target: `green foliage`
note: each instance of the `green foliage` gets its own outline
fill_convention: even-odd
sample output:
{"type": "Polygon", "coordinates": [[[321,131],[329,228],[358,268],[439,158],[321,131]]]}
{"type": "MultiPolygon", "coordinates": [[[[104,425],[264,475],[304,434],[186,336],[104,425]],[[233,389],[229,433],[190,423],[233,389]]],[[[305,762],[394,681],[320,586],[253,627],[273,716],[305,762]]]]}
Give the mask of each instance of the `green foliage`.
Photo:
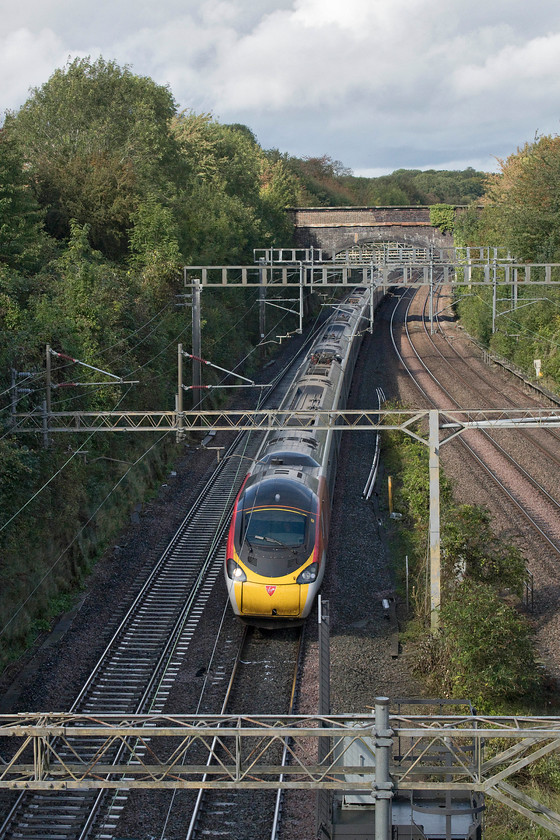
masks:
{"type": "Polygon", "coordinates": [[[154,300],[162,302],[173,294],[176,285],[181,257],[179,246],[179,228],[175,217],[171,209],[160,202],[156,196],[148,195],[131,214],[132,227],[129,234],[130,252],[130,265],[140,273],[140,282],[142,290],[154,300]]]}
{"type": "MultiPolygon", "coordinates": [[[[532,630],[513,605],[503,598],[521,595],[525,579],[525,562],[520,552],[513,546],[498,539],[492,531],[490,514],[481,507],[454,504],[447,481],[442,476],[441,485],[442,602],[441,615],[441,632],[435,635],[421,635],[416,641],[415,661],[431,692],[451,697],[467,697],[487,710],[501,704],[533,698],[541,683],[534,655],[532,630]]],[[[395,508],[403,517],[391,542],[399,542],[398,557],[408,554],[412,583],[411,598],[416,620],[427,618],[429,597],[426,562],[426,549],[428,534],[429,493],[427,448],[416,440],[394,434],[385,436],[383,455],[385,467],[393,477],[395,508]]]]}
{"type": "MultiPolygon", "coordinates": [[[[504,805],[487,796],[484,829],[484,840],[552,840],[556,835],[537,825],[531,820],[515,811],[508,805],[504,805]]],[[[557,797],[546,803],[552,810],[559,811],[559,806],[557,797]]],[[[528,795],[535,796],[535,791],[529,790],[528,795]]],[[[535,797],[543,801],[542,790],[539,796],[535,797]]]]}
{"type": "Polygon", "coordinates": [[[471,204],[477,200],[484,192],[485,173],[477,172],[471,168],[461,171],[430,170],[426,171],[400,169],[389,175],[372,178],[361,178],[345,175],[340,178],[340,182],[351,197],[347,204],[370,205],[430,205],[445,204],[450,206],[471,204]]]}
{"type": "Polygon", "coordinates": [[[252,248],[273,245],[289,244],[293,234],[285,209],[297,199],[297,181],[282,158],[263,151],[258,145],[251,131],[244,126],[223,126],[207,114],[198,115],[191,112],[183,112],[172,121],[172,131],[189,171],[188,191],[182,202],[183,211],[179,240],[183,254],[189,254],[194,261],[212,264],[252,261],[252,248]]]}
{"type": "MultiPolygon", "coordinates": [[[[48,293],[39,295],[30,300],[29,315],[33,320],[33,331],[39,344],[49,344],[85,362],[98,366],[101,346],[114,344],[124,337],[121,324],[127,294],[121,273],[109,270],[99,253],[92,250],[88,240],[88,226],[72,224],[70,240],[67,248],[59,259],[51,265],[51,271],[57,279],[50,287],[48,293]]],[[[80,379],[100,379],[98,374],[80,372],[80,379]]],[[[118,369],[111,371],[118,376],[118,369]]]]}
{"type": "Polygon", "coordinates": [[[446,598],[442,604],[441,615],[444,652],[448,662],[450,690],[451,696],[470,697],[478,706],[522,699],[536,695],[541,683],[534,653],[532,632],[528,624],[515,609],[500,599],[492,586],[478,581],[466,579],[453,596],[446,598]]]}
{"type": "MultiPolygon", "coordinates": [[[[0,664],[35,633],[38,621],[49,622],[53,597],[73,591],[135,504],[156,487],[174,444],[166,439],[148,456],[153,437],[95,435],[79,456],[74,451],[85,439],[54,437],[48,452],[37,439],[9,438],[11,400],[20,411],[40,411],[45,394],[45,345],[115,376],[139,380],[138,385],[99,385],[105,374],[52,356],[52,410],[111,410],[123,401],[125,408],[173,408],[176,387],[177,344],[190,337],[190,312],[176,306],[183,263],[252,263],[254,246],[290,244],[292,233],[285,207],[296,202],[300,183],[282,156],[263,151],[246,125],[221,125],[209,115],[177,114],[171,91],[110,61],[72,60],[35,91],[17,114],[9,114],[0,137],[0,376],[4,438],[0,445],[0,540],[0,628],[4,628],[0,664]],[[32,394],[11,391],[11,369],[31,371],[32,394]],[[139,461],[113,493],[129,464],[139,461]],[[42,233],[42,220],[56,241],[42,233]]],[[[245,289],[204,293],[203,352],[216,363],[231,369],[249,355],[257,338],[256,293],[245,289]]],[[[287,319],[291,326],[294,317],[278,310],[268,315],[270,329],[287,319]]],[[[206,372],[207,382],[215,383],[214,373],[206,372]]]]}
{"type": "Polygon", "coordinates": [[[560,204],[558,198],[560,194],[560,137],[544,136],[524,146],[501,163],[501,173],[490,180],[485,201],[484,226],[497,242],[506,247],[519,260],[558,262],[560,258],[560,204]]]}
{"type": "Polygon", "coordinates": [[[466,287],[459,287],[456,291],[456,298],[455,307],[462,324],[468,333],[479,340],[483,344],[488,346],[491,338],[492,322],[492,290],[483,288],[479,286],[472,286],[470,289],[466,287]]]}
{"type": "Polygon", "coordinates": [[[439,204],[430,206],[430,221],[431,225],[438,228],[444,233],[448,232],[452,233],[454,231],[455,223],[455,212],[454,207],[444,204],[439,204]]]}
{"type": "Polygon", "coordinates": [[[446,511],[442,540],[442,557],[444,568],[444,578],[447,582],[448,588],[453,588],[452,583],[465,577],[492,585],[496,589],[510,590],[521,598],[526,575],[526,564],[521,552],[514,546],[499,539],[492,533],[490,513],[480,506],[460,505],[446,511]]]}
{"type": "Polygon", "coordinates": [[[450,206],[470,204],[483,194],[486,175],[471,168],[461,171],[430,170],[426,171],[400,169],[389,175],[372,178],[354,176],[340,161],[335,161],[326,156],[301,159],[286,157],[286,162],[301,184],[298,204],[306,206],[374,205],[383,206],[446,204],[450,206]]]}
{"type": "Polygon", "coordinates": [[[535,659],[533,630],[515,608],[501,599],[492,586],[473,579],[466,578],[453,592],[448,592],[442,602],[439,633],[423,636],[418,644],[415,669],[426,681],[430,691],[449,697],[468,698],[479,710],[488,712],[520,702],[527,703],[537,699],[542,688],[542,675],[535,659]]]}
{"type": "MultiPolygon", "coordinates": [[[[395,434],[391,439],[392,446],[398,447],[398,458],[395,465],[398,471],[395,486],[395,509],[405,515],[413,525],[418,525],[423,528],[427,522],[429,514],[429,480],[428,447],[412,437],[395,434]]],[[[450,486],[444,475],[440,473],[440,496],[443,505],[447,505],[451,502],[450,486]]]]}
{"type": "Polygon", "coordinates": [[[299,182],[299,193],[297,199],[297,204],[303,206],[343,206],[355,203],[352,196],[352,191],[347,189],[344,178],[351,176],[351,171],[345,168],[341,162],[334,160],[326,155],[320,157],[306,157],[302,159],[286,156],[285,161],[299,182]]]}
{"type": "Polygon", "coordinates": [[[169,124],[175,112],[175,103],[168,89],[100,57],[95,61],[86,58],[73,60],[62,70],[57,70],[46,84],[35,90],[19,112],[7,118],[5,132],[17,139],[25,157],[28,175],[34,186],[39,204],[45,211],[45,227],[53,236],[64,239],[69,235],[71,219],[90,225],[90,240],[93,246],[111,257],[120,257],[126,249],[131,212],[148,189],[170,192],[182,179],[181,158],[169,132],[169,124]]]}
{"type": "Polygon", "coordinates": [[[30,270],[37,267],[44,241],[42,233],[41,216],[38,205],[32,192],[30,182],[23,169],[23,158],[15,142],[5,132],[0,130],[0,264],[13,269],[30,270]]]}
{"type": "MultiPolygon", "coordinates": [[[[0,527],[5,524],[24,502],[29,495],[33,484],[32,478],[34,467],[36,463],[36,457],[32,451],[25,446],[19,445],[13,440],[5,438],[0,441],[0,474],[2,478],[0,485],[0,527]]],[[[3,540],[0,535],[0,545],[3,540]]]]}
{"type": "Polygon", "coordinates": [[[475,244],[494,244],[486,242],[484,235],[484,227],[481,218],[481,211],[478,203],[473,203],[466,208],[458,210],[455,215],[454,226],[454,241],[455,245],[460,246],[475,244]]]}

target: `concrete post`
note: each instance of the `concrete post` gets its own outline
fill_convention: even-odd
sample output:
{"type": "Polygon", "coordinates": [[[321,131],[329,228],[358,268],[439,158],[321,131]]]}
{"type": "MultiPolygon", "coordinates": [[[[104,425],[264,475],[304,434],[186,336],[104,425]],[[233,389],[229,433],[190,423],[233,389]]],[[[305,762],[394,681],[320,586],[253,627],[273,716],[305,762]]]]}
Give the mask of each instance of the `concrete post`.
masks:
{"type": "Polygon", "coordinates": [[[192,354],[195,358],[192,359],[193,389],[193,409],[197,408],[200,401],[201,371],[201,296],[201,285],[199,279],[194,279],[192,289],[192,354]]]}
{"type": "Polygon", "coordinates": [[[429,276],[430,297],[429,304],[430,330],[430,334],[434,334],[434,318],[433,295],[434,288],[433,283],[433,257],[431,253],[430,257],[429,276]]]}
{"type": "Polygon", "coordinates": [[[183,409],[183,345],[178,343],[178,382],[176,403],[177,419],[177,432],[176,437],[178,443],[183,439],[183,428],[184,424],[183,409]]]}
{"type": "Polygon", "coordinates": [[[493,266],[493,278],[492,282],[493,284],[492,307],[492,334],[496,333],[497,299],[497,269],[496,262],[494,259],[493,266]]]}
{"type": "Polygon", "coordinates": [[[374,271],[373,264],[371,264],[370,269],[370,301],[369,324],[369,333],[373,335],[374,319],[374,271]]]}
{"type": "Polygon", "coordinates": [[[390,775],[390,763],[392,751],[392,731],[389,727],[389,699],[385,697],[377,697],[375,703],[375,840],[391,840],[392,830],[392,806],[393,786],[390,775]]]}
{"type": "Polygon", "coordinates": [[[50,344],[46,344],[46,397],[44,403],[43,436],[43,446],[48,449],[50,445],[50,437],[49,432],[50,428],[52,407],[51,401],[52,393],[52,380],[51,363],[52,359],[51,352],[51,348],[50,344]]]}
{"type": "MultiPolygon", "coordinates": [[[[307,272],[307,271],[304,267],[303,272],[300,276],[301,281],[299,287],[299,326],[297,332],[301,335],[303,330],[304,290],[304,284],[307,272]]],[[[312,275],[312,268],[311,270],[311,277],[312,275]]]]}
{"type": "Polygon", "coordinates": [[[438,413],[437,409],[429,410],[429,499],[430,503],[429,518],[430,542],[430,577],[431,599],[431,626],[432,632],[436,631],[439,625],[439,613],[441,600],[440,583],[441,576],[440,537],[440,499],[439,476],[439,442],[438,413]]]}
{"type": "Polygon", "coordinates": [[[260,258],[259,277],[259,329],[260,343],[259,354],[261,365],[264,361],[265,355],[264,341],[266,333],[266,289],[265,282],[266,278],[265,273],[265,262],[264,258],[260,258]]]}
{"type": "Polygon", "coordinates": [[[48,419],[50,419],[51,409],[51,347],[48,343],[46,346],[46,408],[48,419]]]}

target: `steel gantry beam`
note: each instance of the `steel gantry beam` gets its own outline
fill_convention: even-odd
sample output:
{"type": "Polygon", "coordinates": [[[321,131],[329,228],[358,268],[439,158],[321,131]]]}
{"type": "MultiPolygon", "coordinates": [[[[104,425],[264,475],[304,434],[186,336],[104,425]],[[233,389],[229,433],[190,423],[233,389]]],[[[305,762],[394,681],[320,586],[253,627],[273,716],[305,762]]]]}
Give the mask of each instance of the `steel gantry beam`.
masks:
{"type": "Polygon", "coordinates": [[[348,261],[341,260],[291,263],[275,262],[264,265],[184,266],[184,286],[190,286],[197,280],[202,287],[216,288],[259,287],[262,291],[264,287],[305,287],[309,291],[371,283],[384,289],[394,286],[418,288],[430,285],[435,269],[445,284],[494,287],[510,286],[515,289],[536,286],[557,285],[560,281],[560,263],[523,263],[505,259],[479,259],[475,257],[466,257],[455,248],[445,253],[432,251],[426,256],[419,256],[417,252],[423,249],[413,249],[409,258],[390,260],[378,259],[360,260],[351,254],[348,261]]]}
{"type": "Polygon", "coordinates": [[[288,789],[350,791],[372,796],[372,804],[390,806],[390,800],[401,791],[444,791],[488,794],[560,837],[560,816],[511,784],[515,774],[560,749],[560,721],[559,717],[388,714],[388,698],[376,698],[374,713],[357,715],[250,716],[204,715],[83,715],[67,713],[22,713],[0,716],[0,789],[45,791],[99,789],[288,789]],[[356,766],[356,744],[363,756],[375,756],[356,766]],[[282,763],[282,751],[288,743],[289,763],[282,763]],[[120,746],[118,764],[112,762],[116,745],[120,746]]]}
{"type": "MultiPolygon", "coordinates": [[[[517,428],[560,428],[560,412],[559,408],[545,409],[526,408],[486,409],[433,409],[393,410],[389,409],[309,411],[310,410],[264,409],[252,410],[220,410],[157,412],[52,412],[48,419],[48,432],[149,432],[165,430],[183,435],[186,431],[258,431],[265,432],[285,430],[384,431],[401,431],[426,445],[429,450],[430,612],[432,631],[438,628],[441,599],[441,565],[439,475],[440,471],[440,447],[468,429],[517,428]]],[[[12,432],[44,432],[46,418],[42,412],[37,414],[13,415],[15,422],[12,432]]]]}
{"type": "MultiPolygon", "coordinates": [[[[438,419],[438,429],[443,430],[441,445],[467,429],[474,428],[514,428],[520,426],[527,429],[560,426],[560,409],[511,408],[499,409],[392,409],[338,409],[323,411],[272,409],[263,408],[247,410],[218,409],[194,411],[94,411],[52,412],[49,416],[49,432],[137,432],[190,430],[239,431],[269,431],[291,429],[304,429],[350,431],[401,431],[429,446],[428,436],[417,428],[418,424],[429,419],[430,412],[434,411],[438,419]]],[[[45,416],[42,411],[27,413],[13,413],[13,433],[42,432],[45,416]]]]}

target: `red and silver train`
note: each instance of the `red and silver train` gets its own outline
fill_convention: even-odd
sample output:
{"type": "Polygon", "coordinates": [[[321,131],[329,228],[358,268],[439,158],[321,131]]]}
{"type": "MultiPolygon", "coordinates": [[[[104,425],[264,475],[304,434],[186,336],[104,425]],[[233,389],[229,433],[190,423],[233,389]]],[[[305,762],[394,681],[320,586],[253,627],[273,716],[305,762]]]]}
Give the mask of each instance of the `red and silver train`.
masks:
{"type": "MultiPolygon", "coordinates": [[[[340,434],[332,431],[288,428],[268,433],[236,499],[228,537],[225,565],[225,577],[229,598],[235,614],[248,623],[268,627],[300,622],[308,616],[324,576],[332,498],[336,472],[340,434]]],[[[369,319],[370,291],[360,286],[338,305],[321,330],[304,362],[299,368],[280,407],[291,410],[326,410],[345,407],[362,336],[369,319]]]]}

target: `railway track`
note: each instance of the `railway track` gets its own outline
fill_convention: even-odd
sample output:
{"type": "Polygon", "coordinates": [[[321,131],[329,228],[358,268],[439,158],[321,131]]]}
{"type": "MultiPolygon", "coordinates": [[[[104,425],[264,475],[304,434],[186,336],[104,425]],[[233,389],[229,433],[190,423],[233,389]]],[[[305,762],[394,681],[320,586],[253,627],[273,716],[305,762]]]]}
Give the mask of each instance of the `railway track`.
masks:
{"type": "MultiPolygon", "coordinates": [[[[221,714],[293,713],[295,702],[303,648],[304,626],[277,630],[272,633],[246,627],[231,672],[221,714]]],[[[248,791],[226,788],[222,790],[199,790],[196,802],[191,814],[186,840],[198,840],[210,836],[238,840],[242,828],[244,840],[277,840],[283,800],[283,791],[248,791]]],[[[278,743],[278,752],[283,764],[287,762],[287,748],[278,743]]],[[[212,751],[215,755],[213,763],[220,759],[220,748],[214,743],[212,751]]]]}
{"type": "MultiPolygon", "coordinates": [[[[454,381],[458,380],[480,397],[481,403],[489,406],[518,408],[521,404],[541,408],[543,400],[553,407],[557,404],[543,394],[540,403],[535,396],[535,391],[529,394],[515,382],[508,381],[499,389],[496,385],[496,377],[489,378],[486,366],[480,361],[471,358],[468,363],[457,350],[440,320],[438,311],[436,315],[437,330],[430,338],[434,350],[441,359],[452,376],[454,381]],[[473,386],[472,379],[476,371],[476,385],[473,386]],[[499,394],[499,406],[497,396],[499,394]]],[[[529,433],[521,429],[516,434],[516,440],[526,441],[527,446],[522,449],[530,453],[526,460],[534,467],[536,454],[542,456],[543,468],[549,468],[552,462],[560,470],[560,433],[552,429],[533,430],[529,433]]],[[[556,475],[550,486],[555,492],[557,487],[556,475]]],[[[511,431],[504,433],[506,438],[511,437],[511,431]]],[[[440,286],[437,295],[441,295],[442,290],[440,286]]],[[[496,441],[495,432],[490,435],[496,441]]],[[[439,302],[435,308],[439,311],[439,302]]],[[[427,335],[426,321],[424,327],[427,335]]]]}
{"type": "MultiPolygon", "coordinates": [[[[262,433],[242,433],[233,443],[200,493],[129,608],[69,711],[94,714],[110,711],[122,714],[163,711],[176,676],[190,651],[200,619],[221,571],[227,529],[232,505],[245,474],[243,459],[255,457],[262,433]]],[[[0,828],[0,840],[83,840],[94,837],[103,840],[114,838],[118,822],[127,799],[126,790],[110,799],[105,792],[80,791],[69,793],[25,793],[19,796],[0,828]]],[[[286,369],[282,380],[267,400],[268,405],[278,405],[296,366],[300,360],[298,355],[286,369]]],[[[122,750],[116,745],[109,759],[118,764],[122,750]]],[[[94,738],[89,746],[93,757],[99,745],[94,738]]]]}
{"type": "MultiPolygon", "coordinates": [[[[556,555],[560,555],[560,503],[509,453],[486,431],[479,430],[465,433],[458,439],[485,472],[514,505],[539,536],[556,555]]],[[[410,361],[399,350],[395,333],[394,322],[398,306],[393,311],[391,322],[391,336],[395,350],[401,362],[429,404],[441,408],[459,408],[463,407],[441,380],[441,375],[436,376],[425,361],[426,354],[419,355],[409,328],[411,307],[414,298],[406,297],[407,306],[404,318],[404,331],[410,350],[414,355],[414,371],[410,361]]],[[[436,346],[432,336],[428,333],[425,309],[427,298],[423,303],[421,319],[424,338],[446,365],[450,364],[436,346]]],[[[455,383],[461,378],[456,366],[452,367],[452,376],[455,383]]],[[[463,385],[470,393],[477,390],[463,377],[463,385]]],[[[482,399],[479,392],[477,397],[482,399]]]]}

